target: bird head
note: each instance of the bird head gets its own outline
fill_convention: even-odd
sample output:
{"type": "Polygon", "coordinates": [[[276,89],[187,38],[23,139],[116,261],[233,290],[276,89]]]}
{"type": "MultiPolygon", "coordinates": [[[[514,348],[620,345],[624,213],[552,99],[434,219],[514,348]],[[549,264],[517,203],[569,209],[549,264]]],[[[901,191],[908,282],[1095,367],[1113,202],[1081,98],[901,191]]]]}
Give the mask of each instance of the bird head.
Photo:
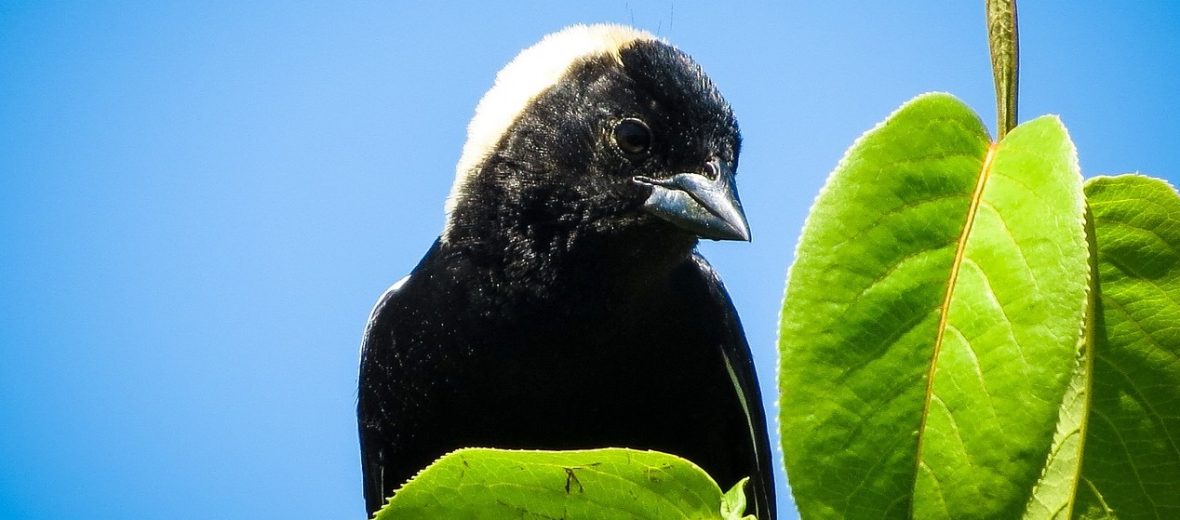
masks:
{"type": "Polygon", "coordinates": [[[567,27],[524,51],[498,74],[494,87],[482,98],[472,121],[447,206],[447,220],[441,241],[482,240],[495,233],[513,233],[534,240],[568,243],[586,235],[634,232],[720,240],[750,240],[749,228],[734,185],[741,137],[731,108],[691,57],[647,33],[612,25],[567,27]]]}

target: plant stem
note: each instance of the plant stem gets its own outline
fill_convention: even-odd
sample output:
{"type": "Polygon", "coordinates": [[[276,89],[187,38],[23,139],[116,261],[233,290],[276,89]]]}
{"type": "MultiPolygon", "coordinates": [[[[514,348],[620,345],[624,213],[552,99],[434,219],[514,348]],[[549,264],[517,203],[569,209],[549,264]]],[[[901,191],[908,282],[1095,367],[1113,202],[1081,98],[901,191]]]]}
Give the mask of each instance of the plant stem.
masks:
{"type": "Polygon", "coordinates": [[[986,6],[990,53],[996,94],[998,142],[1017,124],[1018,71],[1019,63],[1016,0],[986,0],[986,6]]]}

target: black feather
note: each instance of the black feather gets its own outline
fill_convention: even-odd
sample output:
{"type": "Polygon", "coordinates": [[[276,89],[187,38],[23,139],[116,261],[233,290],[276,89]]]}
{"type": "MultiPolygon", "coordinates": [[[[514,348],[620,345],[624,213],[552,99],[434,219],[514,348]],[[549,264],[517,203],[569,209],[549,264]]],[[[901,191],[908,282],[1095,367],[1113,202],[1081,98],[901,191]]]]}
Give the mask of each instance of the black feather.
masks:
{"type": "Polygon", "coordinates": [[[642,41],[621,50],[621,63],[606,55],[580,62],[523,112],[469,183],[462,203],[451,213],[450,235],[434,244],[403,285],[378,304],[363,342],[358,409],[366,506],[373,513],[409,477],[444,453],[462,447],[577,449],[614,446],[665,451],[693,460],[725,487],[748,475],[758,518],[774,519],[773,481],[764,412],[751,357],[734,307],[716,275],[695,252],[696,236],[641,211],[645,190],[629,180],[632,175],[658,176],[698,166],[714,155],[736,162],[740,138],[728,106],[689,57],[660,42],[642,41]],[[624,157],[609,145],[609,123],[621,117],[643,117],[655,134],[651,156],[638,162],[624,157]]]}

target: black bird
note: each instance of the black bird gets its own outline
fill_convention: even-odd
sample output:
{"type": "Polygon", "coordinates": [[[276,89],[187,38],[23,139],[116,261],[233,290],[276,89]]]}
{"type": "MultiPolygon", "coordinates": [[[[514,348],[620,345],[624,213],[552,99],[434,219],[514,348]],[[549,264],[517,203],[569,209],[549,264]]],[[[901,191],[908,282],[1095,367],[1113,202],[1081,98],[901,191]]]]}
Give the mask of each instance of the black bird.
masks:
{"type": "Polygon", "coordinates": [[[371,515],[410,477],[444,453],[463,447],[554,449],[626,447],[667,451],[697,463],[725,488],[749,475],[752,510],[763,520],[776,517],[771,457],[758,382],[739,318],[716,273],[695,250],[698,239],[749,240],[749,230],[734,185],[741,136],[730,107],[692,58],[649,34],[617,25],[568,27],[524,51],[502,71],[476,109],[447,204],[444,231],[410,275],[392,286],[377,302],[364,333],[359,380],[358,417],[366,507],[371,515]]]}

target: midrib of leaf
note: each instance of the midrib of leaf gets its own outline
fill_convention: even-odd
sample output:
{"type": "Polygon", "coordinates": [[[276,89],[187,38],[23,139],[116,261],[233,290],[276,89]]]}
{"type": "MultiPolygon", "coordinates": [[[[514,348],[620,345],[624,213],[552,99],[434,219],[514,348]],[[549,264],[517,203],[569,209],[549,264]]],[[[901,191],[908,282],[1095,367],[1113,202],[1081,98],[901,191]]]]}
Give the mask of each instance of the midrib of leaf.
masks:
{"type": "MultiPolygon", "coordinates": [[[[927,380],[919,426],[915,462],[915,477],[913,486],[915,491],[923,460],[922,456],[928,416],[933,396],[934,377],[948,322],[949,312],[961,266],[964,260],[967,245],[983,196],[991,172],[993,160],[999,147],[999,143],[992,142],[987,150],[976,185],[973,191],[963,227],[957,243],[945,294],[940,311],[933,351],[928,369],[927,380]]],[[[913,513],[911,508],[911,518],[913,513]]]]}

